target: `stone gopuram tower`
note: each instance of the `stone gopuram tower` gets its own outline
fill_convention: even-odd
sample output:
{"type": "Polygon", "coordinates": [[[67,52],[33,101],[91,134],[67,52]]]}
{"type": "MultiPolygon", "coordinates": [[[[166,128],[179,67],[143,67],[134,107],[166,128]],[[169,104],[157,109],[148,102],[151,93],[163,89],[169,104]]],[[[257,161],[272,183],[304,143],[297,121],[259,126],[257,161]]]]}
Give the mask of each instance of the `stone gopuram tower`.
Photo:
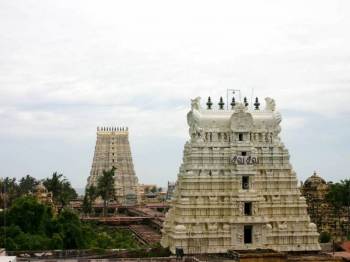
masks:
{"type": "Polygon", "coordinates": [[[166,215],[162,231],[161,244],[175,253],[176,248],[182,248],[185,253],[223,253],[229,250],[272,249],[279,251],[313,251],[320,250],[316,225],[310,222],[305,199],[301,194],[298,188],[296,175],[289,161],[290,155],[279,137],[281,117],[275,110],[274,99],[266,98],[266,106],[262,111],[257,98],[253,109],[249,109],[246,98],[243,103],[236,103],[233,97],[229,110],[225,110],[222,97],[218,109],[213,110],[210,98],[207,103],[207,109],[201,109],[200,98],[192,100],[191,110],[187,116],[190,139],[185,145],[182,165],[180,166],[177,183],[170,209],[166,215]]]}
{"type": "Polygon", "coordinates": [[[138,180],[135,174],[128,137],[128,128],[120,127],[102,127],[97,129],[97,138],[93,160],[92,166],[87,185],[88,187],[92,185],[96,186],[99,177],[103,174],[103,170],[110,170],[115,166],[115,198],[120,204],[127,205],[132,205],[137,203],[138,196],[137,195],[138,180]]]}

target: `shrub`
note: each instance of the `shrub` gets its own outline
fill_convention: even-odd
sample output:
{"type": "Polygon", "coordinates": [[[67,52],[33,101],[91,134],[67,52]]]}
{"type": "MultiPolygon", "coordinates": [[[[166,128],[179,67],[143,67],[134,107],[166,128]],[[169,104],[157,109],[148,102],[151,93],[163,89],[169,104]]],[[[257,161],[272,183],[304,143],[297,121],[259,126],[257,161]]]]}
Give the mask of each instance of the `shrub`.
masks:
{"type": "Polygon", "coordinates": [[[321,232],[319,237],[320,243],[326,243],[330,242],[331,236],[328,232],[324,231],[322,232],[321,232]]]}

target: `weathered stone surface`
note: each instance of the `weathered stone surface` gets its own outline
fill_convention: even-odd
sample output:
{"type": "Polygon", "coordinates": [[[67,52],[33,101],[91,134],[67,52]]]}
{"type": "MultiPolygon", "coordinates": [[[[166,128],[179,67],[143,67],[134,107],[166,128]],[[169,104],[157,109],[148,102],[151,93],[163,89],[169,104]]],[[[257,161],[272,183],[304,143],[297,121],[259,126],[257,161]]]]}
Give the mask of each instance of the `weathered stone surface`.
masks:
{"type": "Polygon", "coordinates": [[[94,155],[92,166],[87,186],[93,185],[97,185],[98,177],[102,175],[103,170],[109,170],[113,167],[115,167],[115,199],[121,204],[125,204],[127,205],[136,203],[138,199],[138,192],[137,188],[138,184],[138,180],[135,174],[128,137],[128,128],[118,128],[110,127],[108,128],[98,128],[97,133],[97,138],[94,155]]]}
{"type": "Polygon", "coordinates": [[[321,177],[314,172],[314,174],[308,178],[305,182],[301,184],[301,191],[306,199],[308,207],[307,209],[311,219],[311,221],[317,225],[318,232],[326,232],[330,234],[334,240],[338,241],[342,241],[347,239],[348,226],[349,220],[348,215],[348,211],[346,207],[335,207],[327,200],[326,196],[329,191],[330,184],[328,183],[321,177]]]}
{"type": "Polygon", "coordinates": [[[267,97],[265,110],[250,110],[241,103],[237,103],[232,110],[205,110],[201,108],[199,97],[192,101],[191,109],[187,116],[189,128],[190,140],[185,144],[183,162],[180,168],[176,187],[170,210],[167,214],[163,228],[161,244],[175,253],[176,247],[183,248],[185,253],[218,253],[225,252],[230,249],[240,250],[257,249],[273,249],[277,251],[301,251],[320,250],[318,235],[315,224],[311,223],[306,208],[306,202],[298,188],[296,175],[289,161],[289,153],[279,138],[281,116],[275,109],[275,103],[273,99],[267,97]]]}

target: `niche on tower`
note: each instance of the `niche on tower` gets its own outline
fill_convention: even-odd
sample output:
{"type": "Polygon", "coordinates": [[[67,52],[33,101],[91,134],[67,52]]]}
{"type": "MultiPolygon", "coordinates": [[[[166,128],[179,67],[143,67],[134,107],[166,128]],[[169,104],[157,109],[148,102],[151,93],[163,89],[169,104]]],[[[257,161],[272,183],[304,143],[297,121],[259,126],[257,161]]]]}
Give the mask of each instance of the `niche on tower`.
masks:
{"type": "Polygon", "coordinates": [[[244,228],[244,244],[252,244],[252,240],[253,226],[251,225],[245,225],[244,228]]]}

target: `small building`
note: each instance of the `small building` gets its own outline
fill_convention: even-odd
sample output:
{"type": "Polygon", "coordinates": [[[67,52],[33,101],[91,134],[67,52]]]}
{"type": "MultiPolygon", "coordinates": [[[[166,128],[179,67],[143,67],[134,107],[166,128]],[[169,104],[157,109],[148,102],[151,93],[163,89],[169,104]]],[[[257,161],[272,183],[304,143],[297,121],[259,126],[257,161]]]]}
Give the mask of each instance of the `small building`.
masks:
{"type": "Polygon", "coordinates": [[[177,183],[173,182],[168,181],[167,191],[166,196],[166,200],[171,200],[173,196],[176,184],[177,183]]]}
{"type": "Polygon", "coordinates": [[[139,194],[141,201],[143,204],[158,203],[165,201],[166,197],[166,192],[164,192],[163,188],[159,187],[155,184],[140,184],[139,187],[139,194]]]}
{"type": "Polygon", "coordinates": [[[341,241],[347,238],[346,234],[349,221],[348,220],[348,214],[346,208],[337,208],[333,206],[329,201],[328,203],[326,196],[329,191],[330,184],[328,183],[314,171],[313,175],[306,179],[304,183],[301,184],[301,191],[306,199],[308,207],[307,208],[309,214],[312,222],[316,224],[319,233],[323,232],[329,234],[333,239],[337,241],[341,241]]]}

